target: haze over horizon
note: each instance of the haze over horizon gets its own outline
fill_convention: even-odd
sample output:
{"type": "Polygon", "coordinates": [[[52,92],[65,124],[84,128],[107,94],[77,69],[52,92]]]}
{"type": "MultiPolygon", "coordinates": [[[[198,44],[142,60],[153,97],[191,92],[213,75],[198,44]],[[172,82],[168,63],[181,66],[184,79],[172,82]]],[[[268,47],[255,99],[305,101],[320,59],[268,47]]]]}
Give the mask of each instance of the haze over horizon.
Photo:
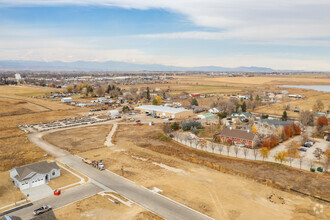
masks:
{"type": "Polygon", "coordinates": [[[267,67],[277,70],[330,71],[330,1],[324,0],[294,0],[290,1],[280,0],[272,3],[262,0],[206,0],[202,1],[194,0],[170,0],[166,1],[148,0],[93,0],[1,0],[0,5],[0,60],[53,61],[73,62],[78,61],[92,61],[99,62],[110,61],[127,62],[137,64],[157,64],[182,67],[217,66],[232,68],[243,66],[267,67]]]}

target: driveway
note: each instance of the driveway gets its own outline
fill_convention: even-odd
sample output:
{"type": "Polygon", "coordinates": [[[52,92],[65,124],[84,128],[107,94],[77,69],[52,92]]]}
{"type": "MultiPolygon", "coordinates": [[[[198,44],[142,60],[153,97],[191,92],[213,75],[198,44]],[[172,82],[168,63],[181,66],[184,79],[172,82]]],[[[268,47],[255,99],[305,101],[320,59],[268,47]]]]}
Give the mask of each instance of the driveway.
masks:
{"type": "Polygon", "coordinates": [[[43,184],[43,185],[38,186],[23,190],[22,189],[23,194],[25,194],[29,199],[32,202],[45,198],[49,196],[53,195],[53,191],[47,184],[43,184]]]}

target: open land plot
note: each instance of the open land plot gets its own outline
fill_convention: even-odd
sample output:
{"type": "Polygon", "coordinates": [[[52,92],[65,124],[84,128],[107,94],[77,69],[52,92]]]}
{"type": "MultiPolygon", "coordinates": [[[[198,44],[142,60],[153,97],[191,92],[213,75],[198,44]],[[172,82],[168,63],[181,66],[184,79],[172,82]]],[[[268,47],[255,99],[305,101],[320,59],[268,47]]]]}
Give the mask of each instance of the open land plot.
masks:
{"type": "Polygon", "coordinates": [[[179,82],[186,83],[217,85],[221,85],[225,84],[230,85],[242,85],[246,86],[265,85],[269,86],[272,85],[330,85],[330,80],[329,76],[321,78],[319,77],[308,75],[297,77],[295,75],[287,76],[269,76],[259,77],[261,76],[253,77],[235,77],[213,76],[207,76],[192,75],[188,76],[176,76],[175,79],[180,79],[179,82]]]}
{"type": "MultiPolygon", "coordinates": [[[[0,207],[1,207],[20,201],[23,199],[26,199],[25,195],[17,188],[15,186],[12,182],[9,176],[9,171],[5,171],[7,172],[0,172],[0,207]]],[[[1,213],[3,210],[0,211],[1,213]]]]}
{"type": "Polygon", "coordinates": [[[132,207],[125,206],[124,204],[116,204],[108,200],[107,196],[96,195],[89,198],[82,200],[70,205],[66,206],[55,211],[55,215],[58,220],[75,219],[93,219],[97,220],[108,219],[125,220],[129,219],[136,220],[159,220],[163,219],[159,217],[134,204],[132,207]]]}
{"type": "Polygon", "coordinates": [[[133,125],[120,125],[114,138],[114,141],[125,140],[130,141],[136,145],[145,148],[167,155],[172,156],[195,163],[202,164],[215,169],[226,171],[245,176],[258,180],[266,182],[269,181],[276,186],[276,185],[284,187],[282,188],[292,187],[297,190],[311,194],[311,195],[320,196],[330,201],[330,193],[326,187],[330,182],[329,176],[327,174],[323,175],[319,175],[312,173],[302,171],[277,164],[242,160],[237,160],[214,154],[189,148],[174,141],[161,141],[161,136],[164,135],[161,128],[162,125],[157,125],[153,127],[148,126],[132,128],[133,125]],[[305,185],[306,181],[310,184],[305,185]],[[137,136],[140,138],[135,138],[137,136]]]}
{"type": "Polygon", "coordinates": [[[24,86],[0,86],[0,94],[1,98],[5,98],[14,100],[15,101],[20,101],[27,102],[36,106],[39,106],[49,110],[64,110],[71,109],[74,107],[58,102],[59,101],[54,102],[50,100],[46,100],[41,98],[31,98],[35,96],[45,95],[51,92],[59,91],[57,89],[51,88],[36,87],[24,86]]]}
{"type": "MultiPolygon", "coordinates": [[[[284,110],[287,105],[290,105],[291,109],[292,110],[287,111],[289,117],[299,117],[299,113],[294,112],[292,111],[296,108],[300,109],[300,111],[304,110],[306,111],[310,111],[313,109],[313,105],[315,104],[317,100],[321,100],[325,107],[324,111],[325,110],[329,108],[327,107],[330,106],[330,94],[326,93],[313,91],[309,90],[308,94],[306,94],[306,97],[301,99],[288,99],[285,101],[280,103],[272,104],[267,106],[263,106],[253,111],[255,112],[272,115],[282,115],[284,110]]],[[[302,94],[305,95],[305,94],[301,92],[298,94],[302,94]]],[[[298,90],[297,93],[299,92],[298,90]]]]}
{"type": "Polygon", "coordinates": [[[77,154],[80,156],[98,160],[102,158],[106,168],[133,181],[150,189],[157,188],[163,191],[159,192],[166,196],[212,217],[216,219],[311,219],[319,218],[324,220],[330,216],[328,205],[324,204],[324,211],[322,215],[315,214],[313,208],[317,202],[307,197],[303,197],[276,189],[277,184],[284,178],[283,184],[305,187],[319,193],[326,193],[326,187],[329,182],[327,177],[307,173],[268,163],[247,163],[236,160],[218,156],[213,157],[209,154],[182,146],[171,141],[160,141],[161,127],[151,126],[119,125],[115,138],[115,146],[96,149],[77,154]],[[253,181],[257,179],[269,179],[264,181],[272,187],[253,181]],[[212,169],[215,161],[220,165],[212,169]],[[308,185],[313,185],[310,189],[308,185]],[[255,176],[257,172],[259,176],[255,176]]]}
{"type": "Polygon", "coordinates": [[[49,122],[60,119],[76,117],[80,117],[84,110],[63,104],[40,99],[29,98],[28,95],[38,94],[53,91],[53,89],[33,87],[23,86],[0,86],[0,115],[4,116],[0,118],[0,171],[4,171],[14,167],[38,161],[44,159],[43,155],[46,153],[34,144],[30,143],[24,132],[17,128],[18,125],[32,124],[43,122],[49,122]]]}
{"type": "MultiPolygon", "coordinates": [[[[228,93],[239,92],[245,87],[231,86],[208,84],[207,83],[203,84],[201,83],[197,84],[194,82],[190,83],[180,82],[176,82],[172,80],[167,84],[150,84],[136,85],[136,87],[140,89],[143,88],[149,87],[150,88],[159,88],[163,90],[171,89],[170,90],[169,94],[176,95],[184,93],[200,93],[204,94],[223,93],[228,93]]],[[[131,86],[125,86],[127,85],[123,86],[119,86],[122,88],[127,89],[131,88],[131,86]]]]}
{"type": "Polygon", "coordinates": [[[50,143],[68,151],[74,153],[82,152],[102,147],[104,147],[104,143],[113,125],[98,125],[96,126],[90,126],[59,131],[45,135],[43,139],[50,143]]]}

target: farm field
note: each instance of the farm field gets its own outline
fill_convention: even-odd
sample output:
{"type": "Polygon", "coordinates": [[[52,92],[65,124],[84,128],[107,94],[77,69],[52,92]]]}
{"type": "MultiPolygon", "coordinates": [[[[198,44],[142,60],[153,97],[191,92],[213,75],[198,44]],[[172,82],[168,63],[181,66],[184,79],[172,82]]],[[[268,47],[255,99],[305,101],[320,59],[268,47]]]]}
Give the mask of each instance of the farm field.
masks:
{"type": "Polygon", "coordinates": [[[113,125],[98,125],[96,126],[89,126],[80,128],[76,128],[50,133],[44,136],[43,139],[50,143],[59,147],[72,153],[77,153],[86,151],[102,147],[104,147],[104,143],[113,125]]]}
{"type": "Polygon", "coordinates": [[[330,94],[323,93],[311,91],[309,95],[306,97],[302,99],[292,100],[290,100],[280,103],[273,104],[268,106],[264,106],[259,108],[254,111],[255,112],[273,115],[282,115],[283,111],[285,110],[285,106],[289,104],[291,107],[291,111],[287,111],[289,117],[294,117],[298,118],[299,117],[299,113],[293,112],[294,108],[296,107],[301,110],[310,111],[313,109],[313,105],[315,104],[317,100],[321,100],[323,103],[326,110],[330,105],[330,94]]]}
{"type": "MultiPolygon", "coordinates": [[[[320,176],[315,179],[315,174],[303,173],[280,166],[253,164],[241,162],[223,157],[216,157],[221,167],[220,171],[209,168],[210,164],[215,161],[199,151],[188,149],[174,143],[160,141],[161,128],[156,126],[149,127],[145,125],[140,127],[133,125],[119,125],[115,138],[115,147],[105,147],[79,153],[79,156],[97,160],[102,159],[107,169],[108,169],[122,176],[122,166],[125,177],[150,189],[157,188],[166,196],[217,219],[313,219],[317,216],[312,209],[317,202],[308,198],[276,189],[278,183],[296,187],[305,185],[307,181],[312,186],[306,188],[313,193],[320,193],[324,196],[329,197],[325,190],[327,179],[320,176]],[[260,175],[247,178],[240,174],[243,170],[251,174],[252,166],[260,175]],[[269,179],[267,173],[273,173],[273,179],[264,181],[267,185],[256,182],[254,178],[269,179]],[[183,157],[178,148],[186,152],[187,157],[183,157]],[[280,183],[281,179],[288,181],[280,183]],[[235,205],[240,201],[240,206],[235,205]]],[[[325,205],[325,212],[317,217],[324,219],[330,217],[329,207],[325,205]]],[[[83,144],[89,145],[87,138],[83,144]]]]}
{"type": "MultiPolygon", "coordinates": [[[[324,74],[311,74],[307,75],[301,74],[303,75],[285,76],[250,77],[234,77],[212,76],[201,76],[197,75],[183,76],[173,76],[176,79],[168,80],[169,84],[158,84],[138,85],[139,88],[145,87],[165,89],[164,90],[170,89],[170,94],[175,95],[186,93],[194,93],[224,95],[241,94],[260,91],[271,92],[279,92],[286,89],[291,94],[301,94],[304,98],[298,100],[287,98],[280,103],[270,105],[259,108],[254,112],[275,115],[282,115],[284,108],[287,104],[291,105],[292,110],[287,112],[290,117],[299,117],[299,113],[294,113],[293,110],[296,107],[302,110],[310,110],[316,101],[316,100],[321,99],[326,109],[330,104],[330,95],[326,93],[307,89],[290,88],[278,87],[278,85],[330,85],[330,79],[328,75],[324,74]]],[[[213,101],[201,99],[198,99],[199,104],[203,106],[210,105],[213,101]]],[[[180,100],[186,105],[190,104],[190,99],[185,100],[180,100]]],[[[129,88],[129,86],[123,86],[123,88],[129,88]]]]}
{"type": "Polygon", "coordinates": [[[85,219],[93,219],[97,220],[106,219],[113,219],[124,220],[128,219],[137,220],[160,220],[163,219],[145,210],[139,206],[134,204],[131,208],[123,204],[116,204],[108,200],[107,196],[96,195],[61,208],[53,212],[58,220],[85,219]]]}

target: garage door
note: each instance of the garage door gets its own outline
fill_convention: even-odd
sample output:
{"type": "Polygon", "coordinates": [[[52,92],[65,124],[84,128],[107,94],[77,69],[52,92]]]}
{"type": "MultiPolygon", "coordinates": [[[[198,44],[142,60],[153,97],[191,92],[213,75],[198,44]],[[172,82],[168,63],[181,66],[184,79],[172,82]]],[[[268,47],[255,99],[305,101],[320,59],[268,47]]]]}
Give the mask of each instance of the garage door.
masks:
{"type": "Polygon", "coordinates": [[[20,187],[21,190],[28,189],[29,187],[29,183],[25,183],[27,184],[22,184],[20,187]]]}
{"type": "Polygon", "coordinates": [[[32,180],[31,187],[33,187],[38,186],[44,184],[44,180],[34,180],[33,182],[32,180]]]}

